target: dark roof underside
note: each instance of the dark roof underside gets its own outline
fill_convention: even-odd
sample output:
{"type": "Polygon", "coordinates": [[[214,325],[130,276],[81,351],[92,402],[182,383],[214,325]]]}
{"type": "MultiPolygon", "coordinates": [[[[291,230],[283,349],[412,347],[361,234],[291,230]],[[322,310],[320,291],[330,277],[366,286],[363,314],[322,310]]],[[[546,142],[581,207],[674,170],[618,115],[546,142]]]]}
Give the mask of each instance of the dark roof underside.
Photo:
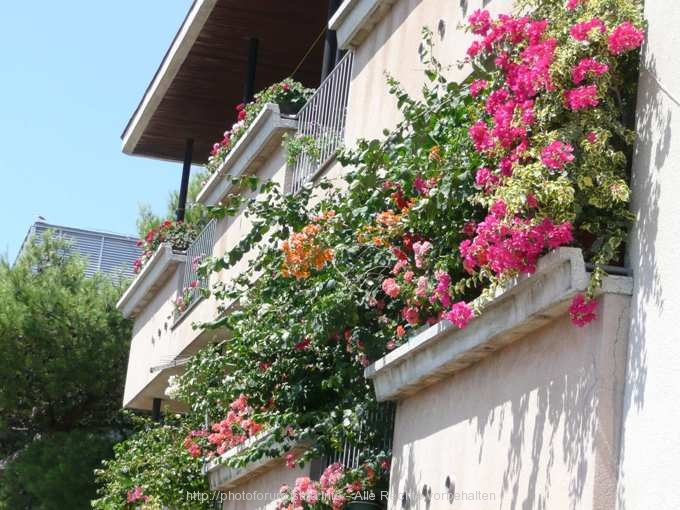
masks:
{"type": "MultiPolygon", "coordinates": [[[[235,120],[234,106],[242,102],[248,51],[248,42],[251,37],[259,38],[259,45],[255,84],[256,91],[291,75],[325,26],[327,7],[325,0],[246,0],[219,0],[215,6],[189,53],[142,134],[132,153],[136,155],[182,161],[187,139],[194,138],[194,163],[205,163],[212,145],[235,120]]],[[[320,39],[293,77],[311,88],[319,84],[324,40],[320,39]]]]}

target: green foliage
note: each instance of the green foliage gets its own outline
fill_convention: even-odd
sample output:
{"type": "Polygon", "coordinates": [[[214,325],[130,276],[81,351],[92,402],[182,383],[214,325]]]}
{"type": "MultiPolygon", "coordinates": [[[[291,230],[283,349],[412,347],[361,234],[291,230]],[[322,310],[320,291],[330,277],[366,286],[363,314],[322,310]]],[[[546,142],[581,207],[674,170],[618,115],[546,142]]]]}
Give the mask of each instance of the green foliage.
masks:
{"type": "Polygon", "coordinates": [[[85,278],[85,263],[72,253],[67,243],[49,234],[29,240],[24,252],[13,268],[6,260],[0,261],[0,456],[8,458],[5,468],[0,474],[0,508],[84,508],[95,487],[92,469],[103,458],[109,455],[114,433],[119,436],[128,426],[118,413],[122,397],[123,383],[132,325],[114,308],[124,282],[114,282],[102,275],[85,278]]]}
{"type": "Polygon", "coordinates": [[[45,435],[31,442],[8,463],[0,478],[0,509],[5,510],[31,509],[39,510],[90,509],[90,502],[96,495],[93,471],[106,458],[112,456],[112,446],[119,436],[108,433],[76,429],[69,432],[59,432],[45,435]]]}
{"type": "Polygon", "coordinates": [[[99,498],[93,501],[92,507],[96,510],[115,510],[136,508],[139,504],[127,504],[128,493],[138,487],[142,490],[143,496],[150,498],[143,508],[154,509],[168,507],[178,510],[195,510],[209,508],[208,503],[196,501],[187,497],[187,493],[200,492],[207,493],[209,489],[205,478],[201,473],[201,464],[189,456],[182,446],[182,441],[187,431],[175,423],[168,423],[161,425],[147,422],[141,430],[126,440],[116,445],[114,458],[104,461],[102,468],[96,471],[97,479],[102,486],[99,498]]]}
{"type": "Polygon", "coordinates": [[[286,161],[289,166],[294,166],[300,156],[305,155],[317,163],[320,156],[320,145],[317,139],[313,136],[296,134],[292,136],[285,132],[283,139],[283,146],[286,153],[286,161]]]}
{"type": "Polygon", "coordinates": [[[46,235],[41,239],[31,239],[24,254],[13,268],[7,261],[0,262],[0,370],[1,450],[5,453],[32,438],[35,434],[87,426],[104,427],[110,424],[120,405],[131,328],[131,324],[114,308],[122,288],[103,275],[86,278],[83,261],[71,254],[68,245],[50,235],[46,235]]]}

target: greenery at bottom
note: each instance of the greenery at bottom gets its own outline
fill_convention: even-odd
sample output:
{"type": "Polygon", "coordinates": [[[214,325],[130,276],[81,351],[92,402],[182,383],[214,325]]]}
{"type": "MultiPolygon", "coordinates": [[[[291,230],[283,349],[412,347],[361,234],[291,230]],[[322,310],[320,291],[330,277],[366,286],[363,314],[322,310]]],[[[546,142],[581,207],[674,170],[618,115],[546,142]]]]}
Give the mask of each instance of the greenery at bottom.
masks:
{"type": "Polygon", "coordinates": [[[84,261],[71,251],[68,243],[50,233],[29,240],[16,264],[0,259],[0,510],[88,509],[96,489],[93,470],[103,459],[112,455],[112,446],[131,430],[129,420],[120,413],[131,326],[114,307],[125,283],[122,279],[97,275],[86,278],[84,261]]]}

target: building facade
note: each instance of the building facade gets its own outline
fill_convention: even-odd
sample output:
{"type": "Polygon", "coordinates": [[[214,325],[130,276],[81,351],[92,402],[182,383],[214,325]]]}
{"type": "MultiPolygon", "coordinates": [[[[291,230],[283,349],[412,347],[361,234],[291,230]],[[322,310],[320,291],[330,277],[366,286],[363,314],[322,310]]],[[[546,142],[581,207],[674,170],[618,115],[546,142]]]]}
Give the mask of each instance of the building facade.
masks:
{"type": "MultiPolygon", "coordinates": [[[[676,148],[671,135],[680,96],[680,75],[672,59],[680,43],[665,27],[680,19],[680,7],[657,0],[645,1],[649,33],[643,50],[637,113],[637,139],[632,174],[633,209],[637,217],[628,245],[627,264],[633,273],[609,276],[602,287],[600,318],[585,332],[571,328],[566,310],[570,299],[585,288],[588,270],[578,250],[562,249],[544,258],[534,276],[516,283],[464,332],[440,326],[426,331],[366,369],[380,400],[396,402],[389,509],[488,508],[610,509],[675,508],[680,504],[680,485],[668,480],[680,456],[680,445],[669,429],[675,418],[680,386],[674,367],[680,355],[680,338],[672,322],[680,302],[673,275],[680,239],[678,202],[671,197],[679,178],[671,168],[676,148]],[[479,495],[468,502],[456,498],[466,493],[479,495]]],[[[125,153],[181,161],[186,175],[191,163],[204,163],[216,134],[224,128],[224,100],[238,102],[257,89],[290,74],[318,90],[296,116],[283,115],[277,105],[267,105],[199,194],[197,201],[210,207],[235,190],[230,177],[256,175],[293,193],[303,185],[339,175],[344,170],[335,159],[337,147],[377,136],[397,123],[399,114],[384,80],[387,71],[411,93],[420,89],[424,68],[419,51],[423,25],[435,33],[437,55],[449,65],[462,60],[472,36],[455,28],[473,11],[484,6],[496,14],[512,8],[511,0],[355,0],[312,6],[310,2],[253,2],[239,12],[239,34],[224,37],[233,3],[223,0],[196,0],[122,138],[125,153]],[[281,142],[285,133],[301,133],[327,140],[317,126],[326,126],[335,134],[315,162],[300,160],[288,166],[281,142]],[[308,46],[326,25],[329,29],[325,45],[308,46]]],[[[172,315],[172,303],[191,275],[193,256],[222,254],[240,240],[250,225],[250,218],[239,216],[211,222],[192,249],[180,254],[163,245],[136,278],[118,304],[125,315],[135,320],[123,405],[140,410],[182,407],[164,394],[169,381],[201,347],[224,336],[220,332],[194,329],[191,324],[212,320],[219,311],[213,298],[193,298],[185,313],[172,315]]],[[[216,464],[205,468],[213,489],[225,491],[271,491],[303,474],[314,473],[314,465],[294,472],[284,468],[282,459],[268,459],[236,471],[216,464]]],[[[256,502],[228,501],[223,507],[244,510],[272,506],[256,502]]],[[[463,80],[470,69],[453,67],[447,73],[452,80],[463,80]]],[[[237,267],[210,277],[227,281],[240,271],[237,267]]]]}
{"type": "Polygon", "coordinates": [[[30,227],[16,258],[20,257],[27,241],[32,237],[40,237],[49,231],[69,242],[74,252],[80,255],[86,262],[86,276],[92,276],[97,273],[101,273],[115,277],[120,276],[130,279],[134,277],[133,266],[134,262],[141,254],[137,238],[102,231],[83,229],[52,224],[42,220],[38,220],[30,227]]]}

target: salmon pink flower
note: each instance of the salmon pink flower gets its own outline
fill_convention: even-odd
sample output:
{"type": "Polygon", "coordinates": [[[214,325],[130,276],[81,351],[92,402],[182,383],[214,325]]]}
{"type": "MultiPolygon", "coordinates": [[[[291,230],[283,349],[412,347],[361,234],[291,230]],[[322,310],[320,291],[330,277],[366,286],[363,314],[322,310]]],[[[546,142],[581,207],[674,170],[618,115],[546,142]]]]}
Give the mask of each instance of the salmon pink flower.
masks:
{"type": "Polygon", "coordinates": [[[382,284],[382,290],[390,297],[394,299],[398,297],[400,293],[401,289],[394,278],[389,278],[384,280],[382,284]]]}

